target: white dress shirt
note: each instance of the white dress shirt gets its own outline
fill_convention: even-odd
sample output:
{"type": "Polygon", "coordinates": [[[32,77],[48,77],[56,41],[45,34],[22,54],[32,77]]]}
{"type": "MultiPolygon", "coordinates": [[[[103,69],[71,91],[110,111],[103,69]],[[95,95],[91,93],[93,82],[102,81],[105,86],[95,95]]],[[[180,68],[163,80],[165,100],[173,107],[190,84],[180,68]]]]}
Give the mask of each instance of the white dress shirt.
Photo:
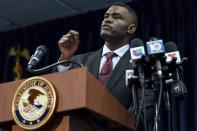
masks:
{"type": "MultiPolygon", "coordinates": [[[[129,44],[127,44],[113,51],[116,55],[112,58],[113,68],[114,69],[116,65],[122,56],[126,53],[129,48],[129,44]]],[[[100,64],[99,73],[101,70],[101,69],[107,58],[106,55],[108,52],[112,52],[105,44],[103,48],[102,56],[100,64]]]]}

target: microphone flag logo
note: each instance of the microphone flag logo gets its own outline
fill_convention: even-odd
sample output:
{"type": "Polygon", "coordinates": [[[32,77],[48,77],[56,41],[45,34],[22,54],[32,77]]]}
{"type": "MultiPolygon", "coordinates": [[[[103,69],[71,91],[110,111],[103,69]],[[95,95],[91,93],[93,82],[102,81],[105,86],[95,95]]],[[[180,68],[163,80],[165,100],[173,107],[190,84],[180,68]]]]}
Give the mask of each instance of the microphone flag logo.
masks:
{"type": "Polygon", "coordinates": [[[166,62],[170,62],[174,59],[176,59],[176,63],[180,63],[181,62],[181,58],[179,52],[178,51],[174,51],[174,52],[165,53],[165,55],[167,58],[166,57],[166,62]]]}
{"type": "Polygon", "coordinates": [[[154,40],[156,41],[151,41],[147,42],[146,46],[147,44],[147,51],[149,55],[155,54],[164,53],[165,51],[164,47],[163,42],[162,40],[154,40]]]}
{"type": "Polygon", "coordinates": [[[145,51],[143,46],[139,46],[141,47],[130,48],[131,58],[133,60],[141,59],[141,57],[145,55],[145,51]]]}

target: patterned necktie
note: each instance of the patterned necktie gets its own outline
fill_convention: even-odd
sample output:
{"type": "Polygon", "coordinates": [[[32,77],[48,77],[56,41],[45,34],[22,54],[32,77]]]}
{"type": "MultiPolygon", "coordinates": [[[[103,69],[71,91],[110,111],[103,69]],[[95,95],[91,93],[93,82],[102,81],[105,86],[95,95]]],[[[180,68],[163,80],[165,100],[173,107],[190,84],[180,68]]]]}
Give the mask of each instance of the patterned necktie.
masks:
{"type": "Polygon", "coordinates": [[[113,66],[112,59],[115,55],[115,53],[111,52],[110,52],[106,54],[107,59],[103,65],[99,74],[99,80],[105,87],[107,82],[107,81],[111,74],[113,69],[113,66]]]}

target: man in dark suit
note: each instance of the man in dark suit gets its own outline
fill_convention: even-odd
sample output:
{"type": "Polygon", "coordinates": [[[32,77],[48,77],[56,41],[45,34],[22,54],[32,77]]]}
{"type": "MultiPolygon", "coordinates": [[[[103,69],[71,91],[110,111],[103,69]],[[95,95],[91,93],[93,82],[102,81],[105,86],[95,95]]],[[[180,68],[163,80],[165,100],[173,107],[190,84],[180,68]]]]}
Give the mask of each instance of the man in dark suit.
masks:
{"type": "MultiPolygon", "coordinates": [[[[105,40],[104,46],[97,51],[84,54],[80,55],[73,56],[78,47],[79,43],[79,34],[77,31],[71,30],[65,35],[60,39],[58,43],[61,54],[61,60],[68,60],[72,58],[76,61],[80,62],[88,67],[89,71],[99,80],[101,80],[102,70],[103,66],[104,66],[106,61],[108,60],[107,55],[109,52],[113,52],[113,56],[111,61],[112,71],[107,78],[107,82],[102,83],[107,89],[122,105],[124,107],[129,111],[129,113],[133,114],[133,110],[132,90],[126,87],[125,80],[125,72],[127,69],[131,69],[131,65],[129,61],[131,59],[130,57],[129,44],[136,30],[137,26],[138,19],[135,11],[131,8],[124,4],[114,4],[107,10],[104,16],[104,19],[101,26],[100,36],[105,40]]],[[[147,106],[153,106],[153,101],[152,94],[151,91],[148,96],[152,96],[147,99],[147,106]]],[[[59,65],[58,69],[59,71],[64,70],[65,67],[59,65]]],[[[139,89],[138,93],[141,94],[141,90],[139,86],[138,89],[139,89]]],[[[139,94],[139,100],[141,97],[139,94]]]]}

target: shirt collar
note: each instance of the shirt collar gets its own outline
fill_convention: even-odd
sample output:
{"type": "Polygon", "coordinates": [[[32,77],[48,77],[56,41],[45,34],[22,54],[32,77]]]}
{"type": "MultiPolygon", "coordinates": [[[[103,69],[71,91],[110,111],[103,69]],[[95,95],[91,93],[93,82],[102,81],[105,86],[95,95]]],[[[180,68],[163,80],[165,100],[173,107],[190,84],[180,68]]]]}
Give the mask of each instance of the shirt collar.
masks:
{"type": "MultiPolygon", "coordinates": [[[[113,51],[114,53],[120,57],[122,57],[129,48],[129,44],[127,44],[113,51]]],[[[113,52],[105,45],[104,44],[103,49],[102,56],[106,55],[108,52],[113,52]]]]}

